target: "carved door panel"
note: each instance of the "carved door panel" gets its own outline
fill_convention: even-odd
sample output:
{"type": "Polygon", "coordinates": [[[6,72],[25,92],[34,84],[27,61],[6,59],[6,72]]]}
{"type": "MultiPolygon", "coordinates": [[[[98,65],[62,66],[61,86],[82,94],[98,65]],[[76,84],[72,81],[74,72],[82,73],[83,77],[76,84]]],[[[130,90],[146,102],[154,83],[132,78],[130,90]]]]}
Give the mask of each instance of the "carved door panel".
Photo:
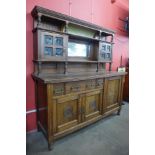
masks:
{"type": "Polygon", "coordinates": [[[54,101],[54,111],[56,111],[56,113],[54,115],[54,132],[59,132],[72,127],[77,125],[80,121],[79,109],[80,107],[80,100],[77,95],[75,96],[71,96],[60,98],[54,101]]]}
{"type": "Polygon", "coordinates": [[[101,115],[101,111],[102,99],[102,91],[100,90],[96,90],[98,91],[91,92],[86,94],[83,102],[82,108],[84,115],[82,117],[83,121],[86,121],[93,118],[98,116],[101,115]]]}
{"type": "Polygon", "coordinates": [[[121,84],[122,80],[121,77],[113,77],[105,79],[104,92],[104,96],[103,111],[105,112],[110,110],[119,106],[121,98],[121,84]]]}

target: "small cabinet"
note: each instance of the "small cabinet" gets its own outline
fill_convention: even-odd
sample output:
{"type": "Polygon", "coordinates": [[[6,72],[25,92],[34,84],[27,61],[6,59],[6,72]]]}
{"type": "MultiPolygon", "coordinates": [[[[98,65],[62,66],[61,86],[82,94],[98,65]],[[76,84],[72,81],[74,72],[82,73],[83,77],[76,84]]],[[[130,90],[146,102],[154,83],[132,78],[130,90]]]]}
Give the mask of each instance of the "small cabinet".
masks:
{"type": "Polygon", "coordinates": [[[102,91],[100,90],[96,90],[98,91],[95,91],[88,93],[83,97],[82,102],[82,109],[83,113],[82,118],[83,121],[87,121],[88,120],[96,117],[100,115],[101,115],[101,111],[102,99],[102,91]]]}
{"type": "Polygon", "coordinates": [[[112,45],[109,43],[104,42],[100,42],[99,47],[99,61],[111,61],[112,59],[112,45]]]}
{"type": "Polygon", "coordinates": [[[68,39],[68,36],[64,35],[62,35],[54,33],[45,32],[41,32],[41,48],[40,46],[41,52],[41,58],[46,59],[59,59],[63,60],[64,59],[65,61],[66,55],[68,39]]]}
{"type": "Polygon", "coordinates": [[[78,95],[74,95],[70,96],[71,95],[53,100],[54,109],[53,113],[54,123],[54,132],[60,132],[77,125],[80,121],[80,114],[79,112],[80,100],[78,95]]]}
{"type": "Polygon", "coordinates": [[[116,77],[110,77],[105,79],[104,88],[104,98],[103,107],[103,111],[106,112],[115,108],[119,106],[121,101],[121,97],[122,85],[122,77],[120,76],[116,77]]]}

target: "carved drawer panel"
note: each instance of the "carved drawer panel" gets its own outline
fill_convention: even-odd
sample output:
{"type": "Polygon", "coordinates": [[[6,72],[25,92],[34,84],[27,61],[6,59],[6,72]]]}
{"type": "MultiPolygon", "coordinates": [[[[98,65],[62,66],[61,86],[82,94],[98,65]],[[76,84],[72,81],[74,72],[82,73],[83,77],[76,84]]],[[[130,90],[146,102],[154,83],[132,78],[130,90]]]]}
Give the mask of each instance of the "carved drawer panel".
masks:
{"type": "Polygon", "coordinates": [[[53,87],[53,95],[55,96],[64,95],[64,84],[62,83],[60,84],[54,84],[53,87]]]}
{"type": "Polygon", "coordinates": [[[103,88],[103,79],[97,79],[96,82],[96,87],[99,88],[103,88]]]}
{"type": "Polygon", "coordinates": [[[88,80],[86,83],[86,88],[87,90],[92,89],[94,89],[96,86],[96,80],[94,79],[92,80],[88,80]]]}
{"type": "Polygon", "coordinates": [[[85,81],[79,81],[75,82],[72,82],[66,83],[66,94],[71,93],[83,91],[85,90],[85,81]]]}

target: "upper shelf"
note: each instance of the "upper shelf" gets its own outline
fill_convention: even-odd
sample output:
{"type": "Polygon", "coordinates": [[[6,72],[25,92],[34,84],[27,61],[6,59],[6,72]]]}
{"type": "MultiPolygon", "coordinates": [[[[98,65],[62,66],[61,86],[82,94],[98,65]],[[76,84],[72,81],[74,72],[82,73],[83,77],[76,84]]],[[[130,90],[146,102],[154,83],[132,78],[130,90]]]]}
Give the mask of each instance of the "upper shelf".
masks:
{"type": "Polygon", "coordinates": [[[101,41],[107,43],[114,44],[114,42],[111,42],[100,39],[90,37],[86,36],[79,35],[70,33],[63,32],[52,30],[51,30],[44,28],[37,28],[33,29],[33,31],[34,32],[38,29],[50,32],[54,33],[53,32],[61,34],[67,35],[71,38],[76,38],[89,41],[101,41]]]}
{"type": "Polygon", "coordinates": [[[59,62],[66,63],[64,62],[71,63],[79,63],[77,62],[84,63],[94,63],[95,64],[100,63],[113,62],[111,61],[102,61],[88,60],[75,60],[77,59],[71,60],[72,59],[68,60],[52,60],[48,59],[50,60],[46,59],[42,59],[38,60],[33,60],[34,63],[41,63],[39,62],[44,63],[57,62],[55,63],[59,62]]]}
{"type": "Polygon", "coordinates": [[[62,25],[64,23],[68,23],[75,24],[86,28],[90,28],[89,29],[97,31],[101,33],[105,36],[113,36],[115,32],[113,31],[102,27],[85,21],[83,20],[77,19],[73,17],[67,15],[61,14],[63,13],[58,13],[52,10],[46,9],[42,7],[38,6],[35,6],[31,13],[34,18],[37,19],[38,17],[38,23],[40,19],[41,21],[41,17],[46,17],[52,20],[54,19],[59,21],[59,24],[61,21],[62,25]]]}

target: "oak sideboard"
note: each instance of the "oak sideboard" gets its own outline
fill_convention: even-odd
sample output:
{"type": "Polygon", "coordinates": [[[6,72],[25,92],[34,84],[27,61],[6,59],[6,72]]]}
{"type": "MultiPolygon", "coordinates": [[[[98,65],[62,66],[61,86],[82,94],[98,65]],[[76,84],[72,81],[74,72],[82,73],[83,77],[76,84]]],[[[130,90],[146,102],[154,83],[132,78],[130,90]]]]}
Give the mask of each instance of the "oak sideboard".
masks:
{"type": "Polygon", "coordinates": [[[119,115],[121,110],[124,77],[126,73],[111,71],[113,51],[114,41],[114,31],[107,29],[85,21],[81,20],[50,10],[37,6],[35,6],[31,13],[33,18],[33,30],[34,60],[33,58],[34,67],[34,71],[31,75],[35,82],[35,95],[37,110],[37,118],[38,130],[41,130],[47,139],[49,151],[50,149],[51,151],[53,142],[57,139],[93,123],[115,112],[119,115]],[[106,69],[108,64],[108,72],[106,69]]]}

